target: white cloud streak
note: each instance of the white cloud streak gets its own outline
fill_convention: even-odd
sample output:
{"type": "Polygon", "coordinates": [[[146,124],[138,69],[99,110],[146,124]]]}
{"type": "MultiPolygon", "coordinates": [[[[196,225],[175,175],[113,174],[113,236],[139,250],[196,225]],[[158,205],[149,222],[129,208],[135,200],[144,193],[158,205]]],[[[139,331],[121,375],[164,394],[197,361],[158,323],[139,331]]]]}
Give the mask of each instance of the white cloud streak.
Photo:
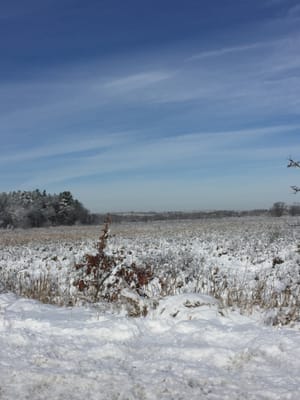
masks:
{"type": "Polygon", "coordinates": [[[289,17],[299,19],[300,17],[300,4],[298,4],[294,6],[289,9],[288,14],[289,17]]]}
{"type": "Polygon", "coordinates": [[[103,88],[110,90],[114,90],[124,92],[135,90],[147,87],[170,78],[175,74],[168,72],[154,71],[151,72],[138,73],[131,75],[114,79],[110,81],[104,83],[103,88]]]}
{"type": "Polygon", "coordinates": [[[273,43],[271,42],[258,42],[256,43],[252,43],[244,45],[229,47],[219,48],[214,50],[204,51],[200,53],[192,55],[192,56],[186,59],[186,61],[193,61],[198,60],[215,57],[220,57],[229,54],[234,53],[238,53],[247,51],[257,49],[264,47],[269,46],[273,43]]]}
{"type": "Polygon", "coordinates": [[[171,69],[161,68],[165,61],[163,54],[156,55],[155,68],[147,69],[142,60],[135,66],[129,59],[119,63],[121,69],[111,72],[93,68],[94,73],[91,77],[81,73],[79,78],[74,71],[69,75],[65,74],[47,81],[46,77],[19,84],[0,84],[0,121],[1,127],[0,136],[10,136],[18,131],[37,131],[46,127],[54,127],[57,132],[66,121],[76,120],[92,110],[101,114],[102,109],[107,108],[113,115],[117,107],[135,107],[137,111],[142,107],[149,108],[154,104],[166,106],[178,103],[199,102],[211,113],[214,109],[222,115],[235,113],[241,115],[280,113],[292,112],[300,115],[299,95],[300,88],[299,75],[292,81],[289,74],[299,72],[300,60],[298,53],[299,34],[293,34],[287,37],[267,42],[256,42],[210,50],[190,57],[191,62],[186,62],[178,56],[171,69]]]}
{"type": "Polygon", "coordinates": [[[280,154],[286,156],[296,148],[286,147],[278,152],[278,148],[255,146],[256,141],[267,136],[270,141],[272,136],[300,129],[300,125],[285,125],[271,127],[223,132],[204,133],[197,133],[147,140],[141,140],[136,143],[124,144],[117,148],[112,148],[98,155],[77,157],[76,162],[67,163],[62,167],[36,173],[35,177],[25,182],[23,187],[35,187],[45,183],[61,182],[93,175],[104,176],[111,173],[120,173],[126,171],[137,172],[142,169],[150,170],[169,168],[173,166],[183,168],[189,168],[193,166],[197,168],[207,168],[215,163],[219,164],[231,160],[239,161],[249,159],[253,161],[257,160],[272,159],[280,154]]]}
{"type": "Polygon", "coordinates": [[[51,144],[40,147],[31,147],[28,151],[24,151],[1,155],[0,164],[13,163],[27,161],[35,161],[33,160],[53,157],[64,156],[75,153],[81,153],[86,151],[106,149],[106,148],[114,146],[119,146],[133,139],[134,132],[128,132],[105,134],[102,132],[98,132],[99,137],[89,137],[76,139],[76,137],[69,136],[61,138],[59,143],[51,144]]]}

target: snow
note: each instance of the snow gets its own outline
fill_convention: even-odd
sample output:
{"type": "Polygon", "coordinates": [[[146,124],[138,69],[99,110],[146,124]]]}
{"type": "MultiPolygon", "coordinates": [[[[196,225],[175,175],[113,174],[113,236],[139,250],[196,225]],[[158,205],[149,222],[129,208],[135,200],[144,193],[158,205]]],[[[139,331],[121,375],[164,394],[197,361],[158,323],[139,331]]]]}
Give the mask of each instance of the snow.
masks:
{"type": "Polygon", "coordinates": [[[23,399],[123,399],[256,399],[298,399],[300,384],[300,333],[298,329],[266,327],[256,320],[222,308],[215,299],[199,294],[184,294],[162,298],[157,308],[144,318],[131,318],[110,312],[101,312],[95,307],[60,307],[42,304],[33,300],[23,299],[11,293],[0,294],[0,400],[23,399]]]}
{"type": "MultiPolygon", "coordinates": [[[[112,226],[114,235],[109,241],[106,251],[111,255],[122,256],[123,260],[116,268],[134,263],[138,266],[151,265],[155,277],[145,289],[145,294],[151,298],[161,296],[190,292],[199,292],[221,297],[223,302],[244,304],[244,308],[251,308],[254,302],[270,304],[271,298],[275,308],[289,307],[297,303],[300,295],[300,255],[298,245],[300,238],[298,229],[290,226],[294,221],[286,218],[226,218],[219,220],[182,221],[112,226]],[[289,304],[286,296],[290,290],[292,296],[289,304]],[[274,260],[281,260],[278,264],[274,265],[274,260]],[[258,298],[258,293],[264,294],[258,298]]],[[[60,305],[80,304],[90,295],[86,293],[78,293],[78,287],[74,283],[82,278],[74,267],[74,263],[81,263],[86,253],[92,254],[96,251],[95,244],[102,228],[90,228],[90,233],[83,227],[59,228],[9,232],[2,231],[0,237],[0,284],[20,295],[34,298],[60,305]]],[[[111,273],[105,284],[113,283],[116,273],[111,273]]]]}
{"type": "Polygon", "coordinates": [[[230,219],[119,225],[112,226],[114,236],[110,239],[107,249],[108,254],[122,255],[124,265],[151,266],[155,277],[144,290],[144,296],[129,285],[119,288],[121,305],[102,302],[88,304],[73,284],[77,274],[74,264],[81,262],[85,254],[94,252],[100,228],[84,227],[5,231],[0,231],[0,400],[30,399],[34,400],[79,399],[132,400],[211,399],[298,400],[300,389],[300,333],[299,314],[300,282],[300,235],[297,227],[291,227],[292,220],[281,218],[230,219]],[[130,304],[134,308],[137,304],[147,308],[146,316],[130,317],[130,304]],[[52,305],[42,303],[27,297],[36,298],[52,305]]]}

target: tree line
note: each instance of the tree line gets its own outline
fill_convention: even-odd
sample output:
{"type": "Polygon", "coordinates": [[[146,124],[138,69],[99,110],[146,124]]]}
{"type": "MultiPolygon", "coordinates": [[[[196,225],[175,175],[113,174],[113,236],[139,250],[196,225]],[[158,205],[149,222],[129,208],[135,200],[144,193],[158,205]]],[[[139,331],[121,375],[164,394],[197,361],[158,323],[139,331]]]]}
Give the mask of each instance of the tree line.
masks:
{"type": "Polygon", "coordinates": [[[295,203],[292,205],[288,205],[283,202],[275,202],[271,208],[270,210],[270,214],[273,216],[280,217],[284,215],[296,216],[300,216],[300,203],[295,203]]]}
{"type": "Polygon", "coordinates": [[[65,191],[58,194],[50,194],[45,191],[41,192],[39,189],[32,191],[15,191],[7,193],[0,193],[0,228],[15,227],[19,227],[23,228],[49,226],[64,225],[72,225],[77,223],[84,224],[90,223],[92,217],[88,210],[76,199],[73,196],[69,191],[65,191]]]}
{"type": "MultiPolygon", "coordinates": [[[[102,224],[108,214],[92,214],[68,191],[64,191],[58,194],[51,194],[37,189],[33,191],[15,191],[7,193],[0,193],[0,228],[24,228],[50,226],[82,224],[102,224]]],[[[169,220],[196,219],[252,216],[263,215],[270,215],[279,217],[283,215],[288,215],[295,216],[300,215],[300,202],[289,206],[282,202],[276,202],[269,210],[265,209],[261,209],[245,211],[235,211],[225,210],[189,212],[149,212],[139,213],[135,212],[125,213],[115,213],[111,214],[112,221],[116,223],[127,222],[145,222],[169,220]]]]}

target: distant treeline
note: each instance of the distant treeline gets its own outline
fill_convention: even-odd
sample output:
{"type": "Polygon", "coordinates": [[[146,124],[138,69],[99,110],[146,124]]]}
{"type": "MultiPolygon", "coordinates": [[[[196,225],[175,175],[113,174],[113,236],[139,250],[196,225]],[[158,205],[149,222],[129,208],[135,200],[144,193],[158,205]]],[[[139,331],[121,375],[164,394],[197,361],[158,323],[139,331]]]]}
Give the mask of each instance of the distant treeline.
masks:
{"type": "MultiPolygon", "coordinates": [[[[0,193],[0,228],[15,228],[19,227],[24,228],[63,225],[86,224],[102,224],[107,217],[107,214],[95,214],[89,212],[69,191],[65,191],[58,194],[50,194],[45,191],[37,190],[31,191],[17,191],[6,193],[0,193]]],[[[270,215],[279,217],[283,215],[290,215],[295,216],[300,215],[300,203],[289,206],[282,202],[277,202],[269,209],[258,209],[247,211],[221,210],[213,211],[175,212],[145,212],[113,213],[109,215],[114,223],[129,222],[145,222],[171,220],[196,219],[233,217],[255,216],[270,215]]]]}
{"type": "Polygon", "coordinates": [[[6,193],[0,193],[0,228],[15,227],[19,227],[23,228],[48,226],[82,224],[87,224],[91,223],[92,217],[88,210],[77,200],[73,198],[73,196],[68,190],[58,194],[49,194],[44,191],[42,192],[38,190],[32,191],[17,191],[6,193]]]}
{"type": "Polygon", "coordinates": [[[300,203],[295,203],[292,205],[288,205],[283,202],[275,202],[269,211],[272,216],[280,217],[284,215],[297,216],[299,216],[300,214],[300,203]]]}
{"type": "MultiPolygon", "coordinates": [[[[282,202],[277,202],[269,209],[257,209],[241,211],[229,210],[202,211],[182,212],[175,211],[165,212],[140,212],[118,213],[110,214],[111,220],[116,223],[127,222],[145,222],[171,220],[185,220],[217,218],[234,217],[268,216],[274,216],[279,217],[285,215],[296,216],[300,216],[300,204],[298,203],[289,206],[282,202]]],[[[91,223],[100,224],[104,222],[108,214],[93,214],[91,223]]]]}
{"type": "MultiPolygon", "coordinates": [[[[172,211],[170,212],[147,212],[141,213],[137,212],[123,213],[114,213],[110,214],[111,220],[118,223],[123,222],[149,222],[153,221],[176,220],[182,220],[203,219],[214,218],[237,217],[269,215],[269,210],[265,209],[254,209],[256,210],[244,211],[218,210],[216,211],[203,211],[181,212],[172,211]]],[[[106,218],[108,214],[93,214],[94,223],[102,223],[106,218]]]]}

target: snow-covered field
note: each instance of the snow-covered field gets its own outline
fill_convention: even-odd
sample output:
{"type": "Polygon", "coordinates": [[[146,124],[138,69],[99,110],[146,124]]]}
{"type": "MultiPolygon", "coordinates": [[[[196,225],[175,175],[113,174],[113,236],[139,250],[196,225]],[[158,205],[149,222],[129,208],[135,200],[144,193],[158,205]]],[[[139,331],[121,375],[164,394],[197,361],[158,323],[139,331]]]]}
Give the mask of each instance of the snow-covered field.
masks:
{"type": "Polygon", "coordinates": [[[122,264],[151,265],[155,277],[139,294],[130,287],[121,290],[124,296],[147,305],[147,316],[137,318],[129,317],[127,305],[100,302],[88,305],[87,298],[73,285],[76,272],[74,264],[81,261],[85,253],[94,252],[99,228],[63,228],[8,232],[0,232],[0,362],[0,399],[176,399],[298,399],[300,390],[300,349],[299,294],[300,279],[299,228],[294,226],[296,219],[272,218],[222,219],[224,220],[190,221],[119,225],[112,225],[112,236],[107,247],[108,254],[123,253],[122,264]],[[44,304],[36,300],[26,299],[25,295],[51,301],[54,305],[44,304]]]}

